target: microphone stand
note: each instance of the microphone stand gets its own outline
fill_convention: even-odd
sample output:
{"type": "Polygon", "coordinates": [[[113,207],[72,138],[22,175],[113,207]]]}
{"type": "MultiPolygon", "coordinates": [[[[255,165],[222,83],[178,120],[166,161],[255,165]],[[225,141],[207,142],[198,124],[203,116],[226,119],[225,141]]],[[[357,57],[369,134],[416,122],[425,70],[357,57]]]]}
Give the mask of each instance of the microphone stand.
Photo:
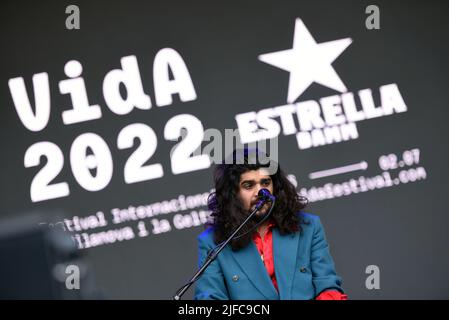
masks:
{"type": "Polygon", "coordinates": [[[182,296],[190,287],[202,274],[205,270],[213,261],[224,248],[235,236],[241,229],[260,209],[269,199],[264,198],[258,202],[254,210],[250,214],[228,238],[228,239],[221,244],[217,250],[213,249],[211,254],[209,254],[206,260],[198,271],[194,275],[189,282],[179,289],[173,298],[173,300],[180,300],[182,296]]]}

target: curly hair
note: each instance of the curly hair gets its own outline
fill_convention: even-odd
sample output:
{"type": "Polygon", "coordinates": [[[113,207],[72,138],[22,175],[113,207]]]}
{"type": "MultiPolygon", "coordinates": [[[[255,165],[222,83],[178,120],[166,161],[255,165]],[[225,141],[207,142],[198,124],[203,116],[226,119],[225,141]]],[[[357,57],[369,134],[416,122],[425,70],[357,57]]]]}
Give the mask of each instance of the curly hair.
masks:
{"type": "MultiPolygon", "coordinates": [[[[301,224],[306,223],[302,220],[300,211],[306,207],[307,203],[307,198],[298,195],[295,188],[281,169],[279,164],[268,158],[265,153],[256,148],[252,149],[244,148],[242,154],[244,158],[238,159],[239,150],[235,150],[232,154],[232,161],[225,161],[225,163],[216,165],[213,172],[215,187],[215,191],[209,195],[208,202],[208,207],[211,212],[211,220],[206,227],[213,227],[214,235],[214,239],[217,244],[226,240],[248,215],[238,197],[240,177],[245,172],[269,167],[274,164],[277,169],[274,173],[270,175],[273,182],[273,194],[276,198],[276,202],[271,214],[271,219],[274,221],[281,235],[302,231],[301,224]],[[267,162],[261,160],[262,156],[267,162]],[[255,156],[255,161],[250,160],[255,156]]],[[[250,242],[255,231],[240,238],[232,240],[230,244],[233,250],[238,250],[247,246],[250,242]]],[[[238,234],[242,234],[252,229],[258,222],[254,220],[250,220],[241,230],[238,234]]]]}

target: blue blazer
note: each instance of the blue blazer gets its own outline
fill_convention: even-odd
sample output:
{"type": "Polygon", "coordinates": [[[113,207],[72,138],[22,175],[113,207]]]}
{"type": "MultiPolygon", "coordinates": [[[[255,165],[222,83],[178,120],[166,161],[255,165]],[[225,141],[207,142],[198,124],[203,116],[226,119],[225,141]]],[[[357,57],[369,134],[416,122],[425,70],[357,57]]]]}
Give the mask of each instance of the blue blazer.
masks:
{"type": "MultiPolygon", "coordinates": [[[[228,244],[196,282],[194,299],[247,300],[270,300],[313,299],[327,289],[335,289],[343,293],[341,285],[341,278],[336,274],[334,262],[331,256],[323,227],[318,216],[301,212],[302,218],[309,224],[301,224],[302,232],[281,236],[277,228],[273,228],[273,245],[274,267],[279,293],[275,288],[260,257],[259,253],[253,241],[246,247],[234,252],[228,244]]],[[[198,238],[199,248],[199,266],[203,264],[209,250],[216,246],[213,239],[213,228],[205,230],[198,238]]]]}

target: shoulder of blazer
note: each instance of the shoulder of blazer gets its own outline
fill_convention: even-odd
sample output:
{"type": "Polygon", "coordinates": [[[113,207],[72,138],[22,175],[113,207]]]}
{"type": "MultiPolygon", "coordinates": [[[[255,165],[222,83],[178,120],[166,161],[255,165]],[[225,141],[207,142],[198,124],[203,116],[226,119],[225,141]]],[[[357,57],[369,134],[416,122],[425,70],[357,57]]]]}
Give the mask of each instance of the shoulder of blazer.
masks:
{"type": "Polygon", "coordinates": [[[300,211],[298,214],[300,218],[300,221],[301,233],[303,236],[314,235],[317,230],[321,227],[320,217],[314,214],[300,211]]]}
{"type": "Polygon", "coordinates": [[[215,246],[214,237],[214,227],[209,227],[200,234],[197,238],[198,242],[206,244],[209,246],[215,246]]]}
{"type": "Polygon", "coordinates": [[[319,216],[316,215],[311,213],[305,212],[300,211],[299,213],[298,211],[298,215],[300,218],[301,222],[307,224],[311,224],[315,225],[315,224],[319,223],[320,219],[319,216]]]}

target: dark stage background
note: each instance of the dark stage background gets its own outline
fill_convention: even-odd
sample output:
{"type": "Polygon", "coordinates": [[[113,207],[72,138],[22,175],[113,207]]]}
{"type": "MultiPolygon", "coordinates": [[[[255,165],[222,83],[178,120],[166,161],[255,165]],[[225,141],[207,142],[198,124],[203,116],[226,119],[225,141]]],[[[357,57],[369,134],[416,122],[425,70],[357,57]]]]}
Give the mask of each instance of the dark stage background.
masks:
{"type": "MultiPolygon", "coordinates": [[[[449,245],[447,198],[448,164],[448,4],[444,1],[280,1],[265,2],[181,1],[53,1],[3,1],[1,5],[0,120],[1,218],[27,217],[38,211],[44,216],[39,223],[64,230],[73,237],[106,299],[169,299],[197,268],[196,236],[201,232],[208,213],[205,200],[213,187],[210,161],[206,155],[188,159],[207,129],[240,129],[248,139],[278,138],[279,161],[299,190],[312,201],[306,211],[321,216],[343,286],[351,299],[449,299],[449,245]],[[73,4],[79,7],[80,29],[66,29],[66,7],[73,4]],[[370,14],[364,11],[372,3],[380,9],[380,29],[369,30],[365,24],[370,14]],[[367,267],[375,265],[380,273],[380,289],[366,288],[367,267]],[[178,139],[183,139],[177,153],[170,154],[178,139]],[[254,124],[263,130],[251,134],[254,124]],[[130,87],[119,81],[126,78],[130,87]]],[[[24,272],[33,272],[32,259],[24,272]]],[[[3,264],[10,257],[0,256],[3,264]]],[[[193,298],[190,290],[185,297],[193,298]]]]}

